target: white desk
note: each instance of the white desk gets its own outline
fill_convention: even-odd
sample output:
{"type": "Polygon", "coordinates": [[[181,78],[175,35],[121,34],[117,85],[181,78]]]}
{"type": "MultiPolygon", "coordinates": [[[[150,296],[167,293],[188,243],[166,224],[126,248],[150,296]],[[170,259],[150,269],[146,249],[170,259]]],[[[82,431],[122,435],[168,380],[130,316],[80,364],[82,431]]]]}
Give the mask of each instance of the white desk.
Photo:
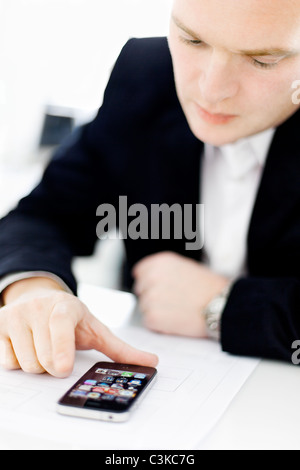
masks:
{"type": "Polygon", "coordinates": [[[300,383],[300,371],[299,367],[274,361],[263,360],[234,399],[214,430],[202,444],[202,448],[209,449],[258,450],[262,449],[277,450],[300,450],[299,430],[300,414],[299,397],[300,383]]]}
{"type": "MultiPolygon", "coordinates": [[[[300,449],[300,440],[298,434],[298,425],[300,417],[300,408],[298,404],[298,391],[300,384],[299,368],[292,365],[269,361],[262,361],[257,367],[237,394],[226,408],[221,418],[212,428],[208,435],[203,438],[197,447],[201,449],[300,449]]],[[[41,432],[34,435],[26,430],[26,424],[22,426],[15,412],[13,419],[10,419],[9,412],[0,412],[0,449],[72,449],[72,439],[64,442],[59,436],[59,429],[51,435],[41,432]]],[[[132,307],[132,299],[129,294],[122,299],[123,306],[127,312],[125,316],[120,311],[112,321],[112,327],[120,324],[120,320],[126,323],[130,317],[128,313],[132,307]]],[[[43,377],[43,387],[57,387],[60,385],[50,382],[52,378],[43,377]]],[[[90,308],[97,307],[89,290],[84,293],[90,301],[90,308]]],[[[45,428],[50,425],[52,408],[52,404],[49,404],[49,422],[45,422],[45,428]]],[[[214,410],[211,401],[207,400],[208,411],[214,410]]],[[[109,427],[108,433],[120,432],[115,428],[109,427]]],[[[37,397],[37,405],[41,406],[41,397],[37,397]]],[[[48,402],[44,400],[42,406],[48,407],[48,402]]],[[[39,421],[33,419],[31,427],[39,421]]],[[[107,313],[110,318],[111,314],[108,307],[107,313]]],[[[115,425],[110,423],[104,423],[111,427],[115,425]]],[[[184,348],[190,343],[183,343],[184,348]]],[[[220,398],[220,391],[215,395],[220,398]]],[[[201,393],[202,387],[196,389],[201,393]]],[[[8,396],[8,407],[11,405],[8,396]]],[[[65,425],[65,421],[61,421],[61,425],[65,425]]],[[[30,384],[27,390],[30,394],[30,384]]],[[[173,339],[173,346],[177,344],[173,339]]],[[[174,351],[178,358],[178,351],[174,351]]],[[[112,305],[112,311],[116,309],[112,305]]],[[[160,431],[158,422],[158,433],[160,431]]],[[[147,345],[143,345],[146,350],[147,345]]],[[[185,366],[183,361],[181,366],[185,366]]],[[[8,380],[4,376],[4,381],[8,380]]],[[[237,379],[233,376],[233,380],[237,379]]]]}

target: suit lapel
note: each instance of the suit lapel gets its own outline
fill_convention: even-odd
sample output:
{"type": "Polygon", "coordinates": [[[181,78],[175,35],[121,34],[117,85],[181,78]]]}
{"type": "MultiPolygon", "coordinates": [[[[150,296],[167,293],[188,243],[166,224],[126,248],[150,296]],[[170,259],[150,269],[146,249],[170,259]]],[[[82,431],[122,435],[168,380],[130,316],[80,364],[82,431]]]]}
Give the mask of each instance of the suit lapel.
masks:
{"type": "MultiPolygon", "coordinates": [[[[161,204],[166,204],[171,207],[174,204],[180,204],[183,209],[185,204],[192,205],[196,209],[195,205],[199,204],[200,194],[200,168],[203,145],[192,133],[180,108],[176,113],[171,113],[167,121],[170,128],[169,132],[164,126],[161,126],[158,134],[152,144],[151,153],[160,157],[152,161],[153,166],[150,173],[153,175],[152,181],[156,181],[154,199],[161,204]]],[[[165,244],[168,250],[167,246],[181,254],[199,260],[200,255],[199,251],[186,251],[185,247],[187,240],[174,240],[165,244]]]]}
{"type": "Polygon", "coordinates": [[[266,274],[269,270],[274,272],[274,267],[272,264],[275,258],[276,248],[285,226],[287,226],[296,205],[299,201],[300,195],[300,110],[287,121],[277,129],[270,149],[254,208],[250,225],[248,237],[248,267],[251,274],[266,274]]]}

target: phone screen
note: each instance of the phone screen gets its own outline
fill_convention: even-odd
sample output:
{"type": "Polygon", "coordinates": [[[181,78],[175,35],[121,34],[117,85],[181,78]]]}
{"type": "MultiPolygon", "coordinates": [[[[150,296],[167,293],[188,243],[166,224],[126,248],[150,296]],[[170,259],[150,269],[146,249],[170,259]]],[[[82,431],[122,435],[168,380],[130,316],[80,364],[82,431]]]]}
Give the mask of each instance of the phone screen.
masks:
{"type": "MultiPolygon", "coordinates": [[[[157,372],[154,368],[116,363],[104,362],[99,362],[92,367],[60,400],[57,404],[69,407],[74,407],[83,411],[76,415],[88,417],[88,413],[83,412],[91,410],[96,411],[122,414],[128,412],[137,399],[156,376],[157,372]]],[[[73,414],[70,408],[65,414],[73,414]]],[[[113,419],[111,415],[109,419],[113,419]]]]}

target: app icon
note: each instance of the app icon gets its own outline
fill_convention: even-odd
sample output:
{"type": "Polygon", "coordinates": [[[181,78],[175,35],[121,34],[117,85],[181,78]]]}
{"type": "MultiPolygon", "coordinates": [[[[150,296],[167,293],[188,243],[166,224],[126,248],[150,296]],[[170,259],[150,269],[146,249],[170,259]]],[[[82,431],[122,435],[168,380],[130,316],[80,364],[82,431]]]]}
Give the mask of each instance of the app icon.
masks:
{"type": "Polygon", "coordinates": [[[132,377],[134,374],[131,372],[126,372],[128,371],[122,373],[122,377],[132,377]]]}
{"type": "Polygon", "coordinates": [[[121,384],[115,383],[111,385],[111,388],[116,389],[123,389],[123,385],[121,384]]]}
{"type": "Polygon", "coordinates": [[[93,392],[102,393],[106,393],[109,389],[108,387],[94,387],[93,390],[93,392]]]}
{"type": "Polygon", "coordinates": [[[115,376],[113,377],[121,375],[121,372],[119,371],[113,370],[109,370],[109,375],[111,376],[115,376]]]}
{"type": "Polygon", "coordinates": [[[145,379],[146,377],[146,375],[144,374],[138,373],[134,375],[134,378],[137,379],[145,379]]]}
{"type": "Polygon", "coordinates": [[[118,378],[117,380],[116,378],[116,383],[122,384],[126,384],[128,381],[128,379],[126,378],[118,378]]]}
{"type": "Polygon", "coordinates": [[[128,390],[123,390],[121,391],[120,392],[120,396],[125,397],[131,398],[135,396],[136,395],[135,392],[128,390]]]}
{"type": "Polygon", "coordinates": [[[91,399],[99,399],[101,396],[101,394],[99,393],[92,392],[88,394],[87,397],[91,399]]]}
{"type": "Polygon", "coordinates": [[[96,373],[99,374],[107,374],[108,370],[106,369],[100,369],[100,368],[96,370],[96,373]]]}
{"type": "Polygon", "coordinates": [[[72,397],[85,397],[87,394],[87,392],[78,390],[75,390],[71,392],[70,395],[72,397]]]}
{"type": "Polygon", "coordinates": [[[83,383],[86,385],[90,385],[93,386],[97,384],[97,381],[95,380],[87,380],[83,383]]]}
{"type": "Polygon", "coordinates": [[[110,395],[117,395],[122,391],[120,390],[111,388],[109,389],[108,389],[106,393],[110,395]]]}
{"type": "Polygon", "coordinates": [[[140,386],[142,382],[141,381],[141,380],[134,379],[132,380],[129,382],[128,381],[128,385],[140,386]]]}
{"type": "Polygon", "coordinates": [[[103,377],[102,381],[104,382],[111,383],[114,381],[114,377],[110,376],[107,376],[103,377]]]}
{"type": "Polygon", "coordinates": [[[92,387],[91,385],[83,385],[79,387],[78,390],[89,391],[91,391],[92,387]]]}
{"type": "Polygon", "coordinates": [[[102,400],[109,401],[113,401],[115,397],[114,395],[104,394],[106,395],[102,395],[102,400]]]}

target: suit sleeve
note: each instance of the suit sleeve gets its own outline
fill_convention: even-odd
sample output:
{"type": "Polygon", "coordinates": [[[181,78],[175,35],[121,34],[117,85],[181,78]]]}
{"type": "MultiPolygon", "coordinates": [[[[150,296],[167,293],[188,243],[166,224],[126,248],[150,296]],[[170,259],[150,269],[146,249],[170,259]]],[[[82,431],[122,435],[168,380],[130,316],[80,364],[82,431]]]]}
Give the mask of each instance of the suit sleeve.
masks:
{"type": "Polygon", "coordinates": [[[234,285],[223,313],[222,324],[222,346],[225,351],[235,354],[282,360],[292,363],[293,343],[300,338],[300,198],[299,131],[299,111],[278,127],[271,146],[251,219],[248,237],[248,277],[240,279],[234,285]]]}
{"type": "Polygon", "coordinates": [[[223,350],[232,354],[282,360],[291,363],[292,349],[293,342],[300,338],[300,280],[296,278],[251,278],[241,279],[234,285],[226,307],[223,313],[221,330],[222,334],[222,346],[223,350]]]}
{"type": "Polygon", "coordinates": [[[120,166],[117,161],[111,161],[109,153],[111,141],[107,142],[107,119],[111,123],[114,107],[110,104],[114,99],[114,86],[120,86],[120,70],[124,69],[123,65],[126,61],[128,45],[126,45],[116,63],[106,90],[103,105],[94,121],[76,130],[57,151],[45,171],[41,182],[28,196],[21,200],[16,208],[0,221],[0,278],[9,274],[22,271],[44,271],[52,273],[60,278],[76,293],[77,285],[71,269],[73,256],[88,256],[92,254],[97,240],[96,229],[97,222],[96,213],[97,207],[104,202],[114,204],[116,196],[112,188],[117,188],[120,175],[120,166]]]}

